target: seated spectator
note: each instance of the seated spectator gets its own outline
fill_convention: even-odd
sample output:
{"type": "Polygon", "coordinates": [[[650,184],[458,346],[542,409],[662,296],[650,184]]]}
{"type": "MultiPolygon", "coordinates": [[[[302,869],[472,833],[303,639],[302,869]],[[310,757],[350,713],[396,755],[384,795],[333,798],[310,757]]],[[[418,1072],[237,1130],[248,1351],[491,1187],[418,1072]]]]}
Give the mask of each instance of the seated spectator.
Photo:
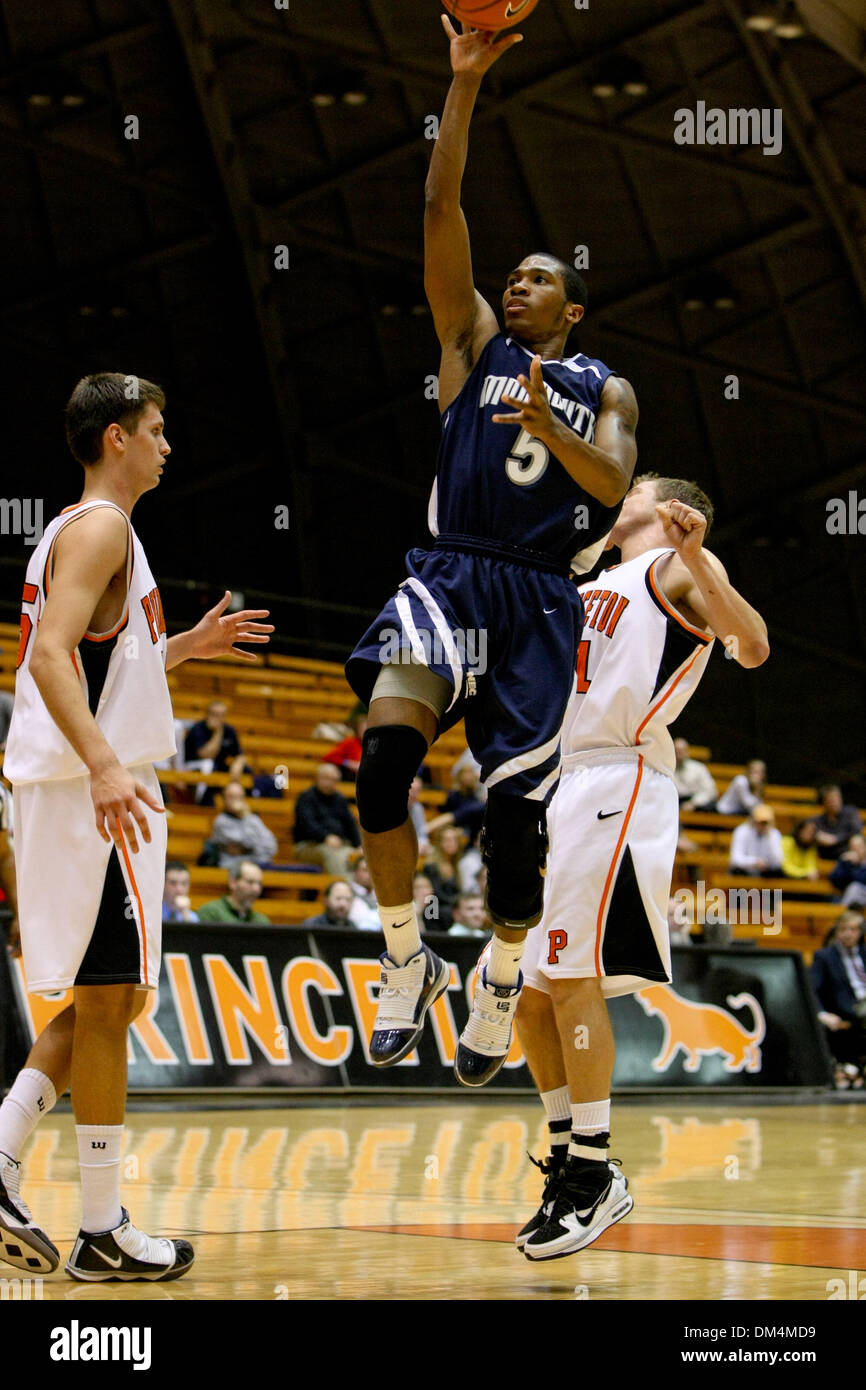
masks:
{"type": "Polygon", "coordinates": [[[863,828],[859,812],[854,806],[843,804],[841,791],[837,784],[828,784],[819,788],[819,795],[823,808],[822,813],[814,818],[817,844],[823,857],[838,859],[847,848],[851,836],[860,834],[863,828]]]}
{"type": "Polygon", "coordinates": [[[481,891],[480,887],[479,878],[483,863],[480,847],[480,831],[470,846],[465,850],[458,863],[458,874],[461,892],[466,893],[477,894],[481,891]]]}
{"type": "Polygon", "coordinates": [[[277,851],[277,840],[258,815],[250,811],[242,785],[238,782],[229,782],[223,790],[222,797],[224,809],[214,820],[209,838],[219,849],[219,867],[228,868],[240,856],[253,860],[262,866],[269,864],[277,851]]]}
{"type": "Polygon", "coordinates": [[[294,850],[296,861],[322,865],[326,873],[343,876],[347,874],[351,857],[361,842],[360,831],[347,800],[337,789],[339,781],[339,771],[333,764],[322,763],[317,770],[315,785],[301,793],[295,805],[294,850]]]}
{"type": "Polygon", "coordinates": [[[824,946],[815,952],[811,967],[812,984],[820,1007],[818,1017],[827,1030],[827,1042],[839,1065],[836,1075],[837,1086],[845,1081],[845,1068],[851,1066],[862,1074],[866,1060],[866,948],[863,943],[863,917],[857,912],[845,910],[833,925],[825,940],[824,946]]]}
{"type": "Polygon", "coordinates": [[[491,928],[487,918],[483,899],[479,893],[461,893],[454,907],[451,927],[449,931],[451,935],[475,938],[484,938],[490,934],[491,928]]]}
{"type": "Polygon", "coordinates": [[[206,902],[199,910],[199,921],[203,923],[238,923],[260,925],[270,925],[269,917],[253,909],[252,905],[261,894],[263,886],[262,869],[251,860],[241,860],[236,866],[228,871],[228,893],[224,897],[206,902]]]}
{"type": "Polygon", "coordinates": [[[355,899],[350,885],[343,879],[332,882],[325,895],[325,907],[323,912],[305,921],[304,926],[313,930],[336,929],[351,930],[354,925],[351,920],[350,915],[355,899]]]}
{"type": "Polygon", "coordinates": [[[465,832],[469,839],[473,840],[480,831],[485,811],[485,803],[481,796],[481,785],[474,767],[465,763],[456,775],[454,787],[446,798],[443,811],[428,824],[428,833],[432,833],[447,825],[455,825],[465,832]]]}
{"type": "MultiPolygon", "coordinates": [[[[227,710],[226,702],[218,699],[211,702],[204,719],[193,724],[187,731],[184,743],[184,761],[186,767],[206,772],[228,773],[234,778],[239,778],[245,771],[245,763],[236,729],[225,722],[227,710]]],[[[214,788],[203,784],[196,791],[196,800],[205,805],[213,805],[214,788]]]]}
{"type": "Polygon", "coordinates": [[[866,838],[859,834],[851,837],[846,851],[840,856],[829,877],[832,884],[842,896],[841,901],[844,907],[854,906],[866,903],[866,838]]]}
{"type": "Polygon", "coordinates": [[[816,828],[813,820],[808,819],[797,822],[792,835],[782,835],[782,871],[785,876],[793,879],[810,880],[817,880],[820,875],[816,842],[816,828]]]}
{"type": "Polygon", "coordinates": [[[354,899],[350,913],[350,922],[361,930],[381,930],[381,923],[378,913],[377,902],[366,857],[362,856],[356,862],[349,885],[352,890],[354,899]]]}
{"type": "Polygon", "coordinates": [[[424,784],[421,778],[416,776],[411,783],[409,795],[409,816],[415,829],[418,842],[418,852],[420,856],[428,857],[432,848],[429,836],[428,824],[423,805],[420,800],[420,794],[424,784]]]}
{"type": "Polygon", "coordinates": [[[439,902],[439,927],[444,931],[450,927],[453,909],[460,892],[458,865],[463,843],[463,833],[453,825],[443,827],[433,835],[433,850],[429,860],[424,865],[424,872],[430,877],[434,892],[439,902]]]}
{"type": "Polygon", "coordinates": [[[352,715],[347,722],[353,732],[339,743],[322,758],[323,763],[333,764],[338,767],[344,780],[354,782],[356,777],[362,754],[362,739],[367,726],[367,714],[359,712],[352,715]]]}
{"type": "Polygon", "coordinates": [[[706,764],[689,757],[689,743],[683,738],[676,738],[674,742],[676,763],[673,778],[679,797],[681,810],[714,811],[718,795],[716,784],[706,764]]]}
{"type": "Polygon", "coordinates": [[[774,823],[774,813],[771,807],[765,804],[759,804],[753,809],[750,819],[734,829],[731,841],[729,865],[731,873],[761,876],[770,876],[781,873],[782,861],[781,835],[774,823]]]}
{"type": "Polygon", "coordinates": [[[190,872],[188,867],[180,861],[168,861],[166,865],[162,913],[162,922],[199,922],[199,917],[190,907],[190,872]]]}
{"type": "Polygon", "coordinates": [[[415,905],[419,928],[422,935],[428,930],[438,930],[443,929],[440,922],[439,901],[435,893],[432,880],[426,873],[418,871],[413,876],[413,900],[415,905]]]}
{"type": "Polygon", "coordinates": [[[745,773],[736,775],[717,802],[716,809],[719,813],[731,815],[749,814],[759,803],[763,803],[766,783],[766,765],[762,760],[752,759],[747,763],[745,773]]]}
{"type": "Polygon", "coordinates": [[[451,770],[452,782],[456,783],[463,768],[469,767],[473,770],[479,789],[479,798],[486,802],[488,793],[481,780],[481,766],[474,757],[468,747],[456,761],[451,770]]]}

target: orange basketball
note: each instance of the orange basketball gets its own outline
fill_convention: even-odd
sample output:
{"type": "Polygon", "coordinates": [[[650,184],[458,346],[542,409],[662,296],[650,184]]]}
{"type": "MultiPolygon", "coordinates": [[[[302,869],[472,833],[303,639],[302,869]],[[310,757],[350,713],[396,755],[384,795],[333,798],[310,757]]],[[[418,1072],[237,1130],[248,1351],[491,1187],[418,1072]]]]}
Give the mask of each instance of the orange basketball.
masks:
{"type": "Polygon", "coordinates": [[[444,0],[444,8],[454,18],[474,28],[495,32],[515,25],[523,21],[536,7],[538,0],[444,0]]]}

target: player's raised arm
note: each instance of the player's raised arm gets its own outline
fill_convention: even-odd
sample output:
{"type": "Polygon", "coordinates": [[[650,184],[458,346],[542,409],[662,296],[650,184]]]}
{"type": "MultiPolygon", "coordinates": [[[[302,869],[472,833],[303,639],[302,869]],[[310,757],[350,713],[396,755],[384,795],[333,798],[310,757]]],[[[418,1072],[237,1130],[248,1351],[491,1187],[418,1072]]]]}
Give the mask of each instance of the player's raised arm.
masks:
{"type": "Polygon", "coordinates": [[[458,34],[445,14],[441,19],[450,41],[453,76],[432,155],[425,190],[425,291],[432,311],[436,332],[443,350],[439,386],[439,407],[444,410],[460,389],[485,343],[499,330],[493,310],[474,288],[468,228],[460,203],[461,184],[467,158],[469,125],[483,74],[505,50],[520,41],[520,35],[510,35],[494,43],[491,35],[476,30],[458,34]]]}
{"type": "Polygon", "coordinates": [[[748,669],[763,664],[769,654],[766,624],[759,613],[732,586],[720,561],[702,547],[707,521],[702,513],[682,502],[673,499],[658,504],[656,510],[663,523],[666,536],[676,552],[661,577],[665,594],[674,605],[685,609],[714,631],[737,662],[748,669]]]}

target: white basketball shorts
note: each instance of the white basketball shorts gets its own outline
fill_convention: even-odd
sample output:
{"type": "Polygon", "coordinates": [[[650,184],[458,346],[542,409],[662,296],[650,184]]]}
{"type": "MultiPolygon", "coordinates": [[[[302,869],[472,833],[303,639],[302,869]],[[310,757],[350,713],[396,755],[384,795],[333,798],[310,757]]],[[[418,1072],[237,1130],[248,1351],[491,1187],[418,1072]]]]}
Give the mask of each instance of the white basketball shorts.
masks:
{"type": "MultiPolygon", "coordinates": [[[[161,955],[161,921],[167,837],[166,816],[144,807],[152,839],[148,845],[137,828],[138,853],[133,853],[126,842],[118,848],[102,839],[96,829],[89,776],[64,780],[17,785],[13,797],[16,865],[23,965],[29,992],[52,993],[77,985],[129,983],[148,988],[157,987],[161,955]]],[[[161,803],[162,797],[152,764],[127,769],[161,803]]]]}
{"type": "Polygon", "coordinates": [[[549,978],[600,978],[605,997],[631,993],[651,983],[670,980],[670,954],[667,907],[679,830],[678,794],[671,778],[647,766],[642,756],[619,749],[564,759],[562,777],[548,812],[549,849],[542,920],[529,933],[521,966],[525,984],[547,994],[549,978]]]}

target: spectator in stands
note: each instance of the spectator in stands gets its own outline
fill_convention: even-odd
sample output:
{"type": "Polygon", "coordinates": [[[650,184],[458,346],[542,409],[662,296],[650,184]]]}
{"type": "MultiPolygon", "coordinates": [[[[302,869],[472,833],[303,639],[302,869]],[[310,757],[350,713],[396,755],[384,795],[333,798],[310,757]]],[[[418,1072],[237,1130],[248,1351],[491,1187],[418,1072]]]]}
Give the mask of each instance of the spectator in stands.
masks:
{"type": "Polygon", "coordinates": [[[436,816],[428,825],[428,833],[432,834],[439,829],[449,825],[455,825],[465,832],[469,840],[474,840],[481,828],[485,810],[485,803],[481,796],[481,785],[475,768],[469,764],[464,764],[456,775],[453,788],[446,798],[442,813],[436,816]]]}
{"type": "Polygon", "coordinates": [[[851,836],[860,834],[863,828],[859,812],[854,806],[844,804],[839,786],[834,784],[828,784],[821,787],[818,794],[823,806],[822,813],[813,818],[817,833],[816,837],[820,852],[824,857],[838,859],[847,848],[851,836]]]}
{"type": "Polygon", "coordinates": [[[460,892],[458,865],[464,842],[464,836],[456,826],[450,825],[442,828],[432,836],[433,848],[430,858],[423,866],[432,882],[434,892],[438,898],[440,915],[439,924],[441,930],[448,930],[451,923],[453,910],[460,892]]]}
{"type": "Polygon", "coordinates": [[[729,815],[749,814],[759,803],[764,801],[766,782],[766,765],[761,759],[752,759],[747,763],[745,773],[736,775],[717,802],[716,809],[719,813],[729,815]]]}
{"type": "Polygon", "coordinates": [[[262,869],[253,861],[241,860],[236,867],[228,871],[228,893],[224,897],[206,902],[199,910],[199,921],[203,923],[239,923],[255,925],[270,925],[268,917],[253,909],[252,905],[262,893],[263,883],[262,869]]]}
{"type": "Polygon", "coordinates": [[[480,893],[479,878],[483,865],[480,847],[480,832],[460,858],[458,864],[458,875],[461,892],[474,895],[480,893]]]}
{"type": "Polygon", "coordinates": [[[673,776],[680,802],[680,809],[684,811],[711,811],[715,809],[718,792],[715,782],[706,764],[690,757],[689,743],[683,738],[677,738],[674,742],[676,764],[673,776]]]}
{"type": "Polygon", "coordinates": [[[334,764],[340,770],[343,780],[354,782],[362,754],[362,739],[367,726],[367,715],[363,712],[357,712],[350,716],[347,722],[353,732],[336,745],[323,759],[324,763],[334,764]]]}
{"type": "Polygon", "coordinates": [[[353,901],[350,913],[350,922],[361,930],[380,930],[381,925],[377,909],[377,902],[366,857],[362,856],[356,861],[350,883],[353,894],[353,901]]]}
{"type": "Polygon", "coordinates": [[[293,838],[296,861],[321,865],[328,874],[346,876],[353,852],[361,846],[360,830],[347,801],[338,791],[339,771],[333,764],[322,763],[317,770],[315,785],[301,793],[296,802],[293,838]]]}
{"type": "MultiPolygon", "coordinates": [[[[188,729],[184,743],[184,759],[186,767],[209,773],[229,773],[234,779],[242,776],[245,769],[245,762],[236,730],[226,722],[227,706],[224,700],[211,701],[204,719],[195,723],[188,729]]],[[[213,805],[213,788],[204,785],[197,791],[196,799],[206,805],[213,805]]]]}
{"type": "Polygon", "coordinates": [[[456,761],[451,770],[452,783],[456,784],[463,768],[469,767],[473,770],[479,790],[479,796],[481,800],[487,802],[487,792],[481,780],[481,767],[467,747],[456,761]]]}
{"type": "Polygon", "coordinates": [[[162,907],[162,922],[167,923],[194,923],[199,921],[199,916],[191,909],[190,898],[190,884],[191,878],[189,868],[180,861],[167,861],[165,869],[164,891],[162,907]]]}
{"type": "Polygon", "coordinates": [[[250,811],[242,785],[238,782],[229,782],[225,787],[222,794],[224,809],[214,820],[209,838],[219,849],[219,867],[229,868],[240,855],[255,861],[261,866],[271,863],[277,850],[277,840],[258,815],[250,811]]]}
{"type": "Polygon", "coordinates": [[[306,928],[314,930],[335,929],[351,930],[354,925],[350,916],[355,899],[352,889],[346,880],[340,878],[330,885],[325,895],[325,906],[323,912],[307,920],[304,924],[306,928]]]}
{"type": "Polygon", "coordinates": [[[418,851],[420,856],[426,857],[430,854],[432,847],[429,836],[428,824],[423,806],[420,800],[420,794],[423,788],[422,778],[416,776],[411,783],[409,795],[409,815],[415,829],[418,842],[418,851]]]}
{"type": "MultiPolygon", "coordinates": [[[[15,958],[20,956],[20,933],[18,919],[17,884],[12,836],[13,812],[12,790],[4,783],[0,782],[0,887],[3,891],[6,906],[12,915],[7,927],[7,948],[9,955],[15,958]]],[[[3,1019],[8,1015],[4,1013],[0,1018],[0,1030],[4,1026],[3,1019]]]]}
{"type": "Polygon", "coordinates": [[[846,851],[840,856],[829,877],[832,884],[842,896],[841,901],[844,907],[854,906],[866,903],[866,838],[859,834],[851,837],[846,851]]]}
{"type": "Polygon", "coordinates": [[[775,826],[774,813],[771,807],[762,803],[754,807],[749,820],[736,827],[733,832],[731,841],[729,865],[731,873],[769,876],[781,873],[782,861],[781,834],[775,826]]]}
{"type": "Polygon", "coordinates": [[[815,881],[819,878],[818,855],[816,844],[816,829],[814,820],[806,819],[795,824],[793,834],[782,836],[782,871],[785,876],[794,879],[815,881]]]}
{"type": "Polygon", "coordinates": [[[443,930],[440,919],[439,901],[435,893],[432,880],[426,872],[418,871],[413,876],[413,898],[419,923],[419,929],[422,934],[427,930],[443,930]]]}
{"type": "Polygon", "coordinates": [[[820,1006],[818,1017],[827,1030],[827,1039],[830,1049],[840,1066],[836,1074],[837,1085],[846,1084],[848,1078],[862,1074],[866,1063],[866,948],[863,943],[863,918],[857,911],[845,910],[830,929],[823,947],[815,952],[811,968],[812,984],[820,1006]]]}
{"type": "Polygon", "coordinates": [[[491,928],[487,920],[483,899],[478,893],[460,893],[453,911],[452,925],[449,930],[451,935],[474,938],[483,938],[489,935],[491,928]]]}

